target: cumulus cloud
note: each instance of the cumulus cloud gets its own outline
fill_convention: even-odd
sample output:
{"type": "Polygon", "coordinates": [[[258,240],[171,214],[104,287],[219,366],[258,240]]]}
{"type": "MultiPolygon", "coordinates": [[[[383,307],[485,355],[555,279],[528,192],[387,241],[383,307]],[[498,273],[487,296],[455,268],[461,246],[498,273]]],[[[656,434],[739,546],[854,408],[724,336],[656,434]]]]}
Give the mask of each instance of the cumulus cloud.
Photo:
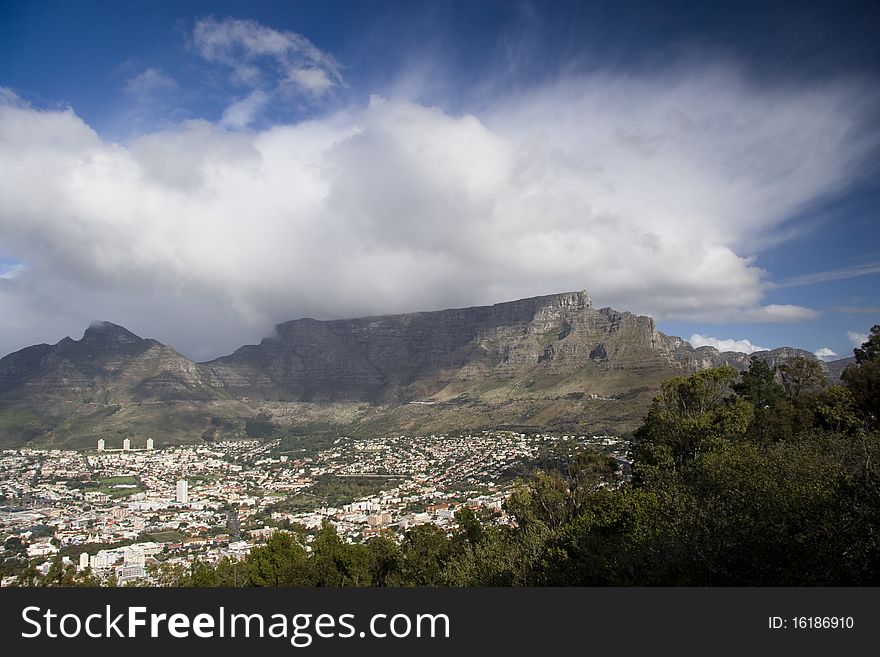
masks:
{"type": "Polygon", "coordinates": [[[712,347],[721,351],[730,351],[750,354],[759,351],[768,351],[768,348],[756,345],[747,339],[720,339],[695,333],[690,337],[689,341],[694,348],[707,346],[712,347]]]}
{"type": "Polygon", "coordinates": [[[863,344],[868,341],[868,335],[864,333],[860,333],[855,331],[847,331],[846,335],[853,347],[859,347],[863,344]]]}
{"type": "Polygon", "coordinates": [[[834,351],[827,347],[823,347],[814,352],[814,353],[819,359],[827,361],[835,359],[837,355],[834,351]]]}
{"type": "MultiPolygon", "coordinates": [[[[243,132],[234,128],[250,126],[261,102],[258,83],[216,124],[194,121],[123,144],[106,141],[71,110],[41,110],[6,102],[0,115],[0,244],[26,268],[0,289],[0,317],[15,311],[23,326],[51,316],[58,330],[74,333],[95,318],[113,320],[173,344],[200,358],[215,355],[267,333],[273,323],[304,315],[324,318],[469,305],[575,289],[589,289],[597,303],[671,319],[797,321],[815,317],[814,309],[763,302],[766,273],[756,264],[749,247],[807,205],[850,185],[878,137],[865,123],[874,95],[853,82],[779,90],[753,86],[729,69],[708,69],[623,77],[596,74],[497,99],[474,113],[455,114],[400,98],[379,98],[299,123],[243,132]]],[[[255,60],[265,56],[294,70],[320,69],[334,85],[341,83],[337,66],[299,37],[244,22],[208,21],[197,26],[196,43],[205,57],[231,67],[245,81],[255,60]]],[[[15,346],[14,327],[0,329],[0,352],[15,346]]]]}
{"type": "Polygon", "coordinates": [[[126,92],[136,95],[144,96],[160,92],[177,89],[177,85],[176,81],[154,68],[148,68],[141,73],[126,80],[126,92]]]}

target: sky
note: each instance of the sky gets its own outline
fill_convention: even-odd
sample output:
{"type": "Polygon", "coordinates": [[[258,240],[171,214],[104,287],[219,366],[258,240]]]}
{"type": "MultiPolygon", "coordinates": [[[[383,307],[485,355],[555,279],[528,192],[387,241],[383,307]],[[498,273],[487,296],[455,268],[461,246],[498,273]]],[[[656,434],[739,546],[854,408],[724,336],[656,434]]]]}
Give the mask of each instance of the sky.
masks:
{"type": "Polygon", "coordinates": [[[880,5],[867,2],[788,3],[427,1],[169,2],[0,2],[0,354],[82,333],[93,320],[112,321],[204,361],[271,334],[274,323],[301,317],[326,319],[479,305],[579,289],[589,290],[595,305],[652,315],[661,330],[701,345],[745,351],[794,345],[828,359],[849,356],[880,317],[880,5]]]}

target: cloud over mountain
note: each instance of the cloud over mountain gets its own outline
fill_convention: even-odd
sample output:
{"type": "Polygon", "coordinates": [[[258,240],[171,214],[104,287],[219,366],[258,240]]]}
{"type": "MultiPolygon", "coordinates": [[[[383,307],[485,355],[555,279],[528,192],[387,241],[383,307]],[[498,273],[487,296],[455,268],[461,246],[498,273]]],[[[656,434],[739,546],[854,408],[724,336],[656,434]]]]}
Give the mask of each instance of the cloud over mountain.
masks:
{"type": "Polygon", "coordinates": [[[822,360],[827,361],[833,360],[838,357],[837,353],[831,349],[827,347],[823,347],[814,352],[817,357],[822,360]]]}
{"type": "Polygon", "coordinates": [[[302,37],[244,21],[201,21],[193,40],[203,57],[228,68],[246,91],[218,123],[192,121],[121,144],[104,140],[72,110],[30,108],[9,92],[0,93],[0,255],[22,264],[15,277],[0,279],[0,353],[34,341],[50,315],[57,330],[73,332],[97,317],[114,320],[178,345],[200,359],[266,333],[273,323],[299,316],[334,317],[476,304],[587,287],[599,303],[666,318],[736,321],[798,321],[816,316],[814,310],[796,305],[764,303],[765,273],[754,262],[753,244],[772,239],[777,229],[801,209],[849,185],[877,140],[866,122],[877,96],[855,81],[782,89],[757,87],[728,68],[676,69],[646,77],[591,74],[497,99],[470,113],[455,114],[403,98],[374,98],[307,121],[245,132],[255,115],[286,83],[315,96],[343,83],[338,63],[302,37]],[[277,79],[265,81],[253,63],[262,57],[276,67],[277,79]]]}
{"type": "Polygon", "coordinates": [[[695,333],[690,337],[689,341],[692,346],[696,348],[706,346],[715,348],[722,352],[730,351],[750,354],[759,351],[768,351],[768,348],[756,345],[747,339],[720,339],[695,333]]]}

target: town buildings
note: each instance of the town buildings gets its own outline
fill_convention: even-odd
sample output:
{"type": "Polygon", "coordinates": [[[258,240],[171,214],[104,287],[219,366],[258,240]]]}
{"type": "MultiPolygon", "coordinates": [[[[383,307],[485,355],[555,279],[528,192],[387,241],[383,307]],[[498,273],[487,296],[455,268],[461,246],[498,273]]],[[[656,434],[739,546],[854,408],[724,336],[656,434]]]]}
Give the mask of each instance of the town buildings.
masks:
{"type": "Polygon", "coordinates": [[[24,546],[23,558],[45,572],[58,555],[106,580],[151,582],[158,565],[186,565],[196,558],[211,562],[227,557],[239,559],[278,530],[299,527],[309,533],[329,521],[346,541],[362,541],[381,533],[398,537],[419,523],[432,523],[451,531],[455,526],[455,512],[464,506],[482,509],[495,523],[510,522],[502,506],[526,465],[545,447],[564,443],[575,449],[601,449],[626,466],[628,443],[611,436],[528,435],[507,431],[487,431],[476,434],[387,437],[367,441],[341,436],[324,449],[283,451],[278,441],[232,441],[203,446],[188,446],[153,449],[108,449],[103,441],[97,441],[98,450],[0,450],[0,534],[5,550],[24,546]]]}

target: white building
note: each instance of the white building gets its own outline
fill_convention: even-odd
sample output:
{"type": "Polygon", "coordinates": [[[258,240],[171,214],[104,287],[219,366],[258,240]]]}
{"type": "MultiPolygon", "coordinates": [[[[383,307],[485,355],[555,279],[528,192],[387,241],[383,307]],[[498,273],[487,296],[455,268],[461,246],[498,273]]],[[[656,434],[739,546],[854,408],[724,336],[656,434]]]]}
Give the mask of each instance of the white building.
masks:
{"type": "Polygon", "coordinates": [[[127,451],[131,449],[131,443],[130,439],[126,438],[123,442],[123,451],[127,451]]]}
{"type": "Polygon", "coordinates": [[[188,484],[187,480],[182,479],[177,481],[176,488],[176,502],[183,504],[189,503],[188,494],[188,484]]]}
{"type": "Polygon", "coordinates": [[[58,548],[48,542],[40,542],[29,545],[26,549],[27,555],[30,557],[41,557],[50,555],[58,552],[58,548]]]}
{"type": "Polygon", "coordinates": [[[79,561],[79,570],[83,570],[89,567],[89,561],[90,563],[89,555],[86,551],[80,554],[79,561]]]}
{"type": "Polygon", "coordinates": [[[112,567],[119,559],[121,555],[117,550],[100,550],[97,554],[90,557],[89,564],[92,570],[103,570],[112,567]]]}
{"type": "Polygon", "coordinates": [[[128,546],[123,549],[123,561],[124,565],[138,565],[144,567],[146,554],[140,549],[128,546]]]}
{"type": "Polygon", "coordinates": [[[100,438],[97,442],[97,451],[101,452],[105,450],[105,440],[100,438]]]}
{"type": "Polygon", "coordinates": [[[153,450],[154,448],[154,441],[151,437],[146,440],[146,449],[149,450],[153,450]]]}
{"type": "Polygon", "coordinates": [[[116,572],[118,584],[121,585],[127,582],[145,577],[145,567],[141,564],[135,564],[131,565],[125,564],[116,568],[116,572]]]}
{"type": "Polygon", "coordinates": [[[229,557],[238,560],[245,559],[253,547],[253,545],[245,541],[236,541],[234,542],[230,542],[227,549],[227,553],[229,557]]]}
{"type": "Polygon", "coordinates": [[[150,541],[151,542],[144,542],[133,544],[128,547],[132,550],[136,550],[140,552],[145,556],[152,556],[161,553],[163,549],[162,545],[158,543],[150,541]]]}

